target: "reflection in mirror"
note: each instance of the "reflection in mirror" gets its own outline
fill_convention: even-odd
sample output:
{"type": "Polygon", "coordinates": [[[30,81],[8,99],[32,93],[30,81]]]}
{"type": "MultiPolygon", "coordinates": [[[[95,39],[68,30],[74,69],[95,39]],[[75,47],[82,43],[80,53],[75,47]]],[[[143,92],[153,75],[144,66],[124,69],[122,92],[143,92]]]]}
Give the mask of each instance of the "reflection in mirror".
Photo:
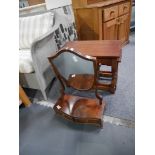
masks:
{"type": "Polygon", "coordinates": [[[93,62],[89,60],[87,60],[76,55],[73,53],[65,52],[63,53],[62,53],[58,56],[52,61],[58,72],[61,76],[63,80],[62,80],[65,85],[70,86],[78,90],[87,90],[92,88],[93,87],[94,79],[94,69],[93,62]]]}

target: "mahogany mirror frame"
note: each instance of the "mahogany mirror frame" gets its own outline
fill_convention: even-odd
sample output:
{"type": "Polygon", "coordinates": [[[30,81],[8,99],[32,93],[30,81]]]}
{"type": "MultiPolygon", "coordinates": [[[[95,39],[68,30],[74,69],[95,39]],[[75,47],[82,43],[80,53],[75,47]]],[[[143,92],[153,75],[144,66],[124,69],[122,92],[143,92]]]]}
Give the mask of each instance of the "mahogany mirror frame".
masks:
{"type": "MultiPolygon", "coordinates": [[[[102,99],[102,97],[98,94],[97,89],[97,62],[95,57],[90,56],[86,55],[83,55],[79,52],[73,50],[75,49],[71,48],[64,48],[66,49],[62,49],[55,54],[50,57],[48,57],[48,59],[50,63],[53,70],[54,71],[57,78],[60,82],[61,86],[61,96],[58,100],[58,102],[53,108],[55,111],[55,112],[59,114],[65,118],[73,121],[74,122],[92,124],[94,124],[99,126],[102,127],[102,117],[105,105],[105,103],[102,99]],[[91,87],[89,87],[82,89],[78,88],[75,86],[70,84],[59,72],[57,68],[53,62],[55,58],[56,58],[63,53],[70,53],[75,55],[87,61],[91,61],[93,64],[94,73],[93,78],[93,82],[91,87]],[[94,107],[98,110],[92,109],[91,108],[92,118],[90,113],[90,118],[82,119],[84,118],[77,117],[73,117],[72,114],[66,114],[62,109],[61,111],[58,107],[58,103],[60,104],[60,103],[65,95],[65,84],[67,87],[71,87],[75,89],[80,91],[83,90],[85,91],[93,89],[94,91],[95,89],[95,94],[99,104],[97,105],[95,102],[97,100],[93,99],[89,99],[91,105],[91,102],[96,104],[95,106],[99,106],[97,107],[98,108],[94,107]],[[92,117],[96,115],[95,112],[97,113],[97,119],[96,117],[94,118],[92,117]],[[99,113],[101,114],[98,114],[99,113]]],[[[66,100],[67,100],[71,97],[69,97],[67,95],[66,100]]],[[[72,109],[74,109],[73,107],[72,109]]],[[[84,101],[84,98],[83,99],[84,101]]],[[[62,108],[63,110],[63,107],[62,108]]]]}

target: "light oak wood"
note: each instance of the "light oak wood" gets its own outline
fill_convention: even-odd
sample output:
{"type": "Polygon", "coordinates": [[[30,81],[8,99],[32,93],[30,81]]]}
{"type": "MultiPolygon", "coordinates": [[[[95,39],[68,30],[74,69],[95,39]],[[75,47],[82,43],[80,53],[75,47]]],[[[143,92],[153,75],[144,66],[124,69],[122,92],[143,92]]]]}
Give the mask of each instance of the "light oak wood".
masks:
{"type": "Polygon", "coordinates": [[[31,102],[23,89],[19,84],[19,96],[22,102],[25,106],[29,106],[31,103],[31,102]]]}
{"type": "Polygon", "coordinates": [[[72,3],[74,7],[83,7],[89,5],[87,4],[92,4],[105,1],[106,0],[73,0],[72,3]]]}
{"type": "Polygon", "coordinates": [[[85,8],[85,9],[80,10],[76,11],[76,18],[77,16],[76,21],[76,22],[81,24],[77,25],[78,38],[80,38],[82,40],[92,40],[96,39],[96,41],[99,37],[98,30],[99,32],[98,17],[98,13],[96,8],[90,9],[85,8]]]}
{"type": "Polygon", "coordinates": [[[123,43],[128,41],[128,20],[129,22],[128,18],[129,18],[128,14],[125,15],[120,17],[120,22],[118,32],[118,39],[121,40],[122,44],[123,44],[123,43]]]}
{"type": "Polygon", "coordinates": [[[37,5],[38,4],[45,3],[45,0],[28,0],[28,4],[31,6],[32,5],[37,5]]]}
{"type": "Polygon", "coordinates": [[[106,0],[87,0],[87,4],[92,4],[105,1],[106,0]]]}
{"type": "Polygon", "coordinates": [[[112,6],[114,7],[109,7],[104,9],[104,22],[114,19],[118,17],[118,6],[112,6]]]}
{"type": "Polygon", "coordinates": [[[86,0],[72,0],[73,9],[74,8],[85,8],[83,7],[87,8],[91,8],[98,7],[98,8],[106,6],[117,3],[127,1],[125,0],[98,0],[101,2],[92,2],[91,4],[86,2],[88,1],[86,0]]]}
{"type": "Polygon", "coordinates": [[[128,2],[126,3],[122,3],[124,4],[119,5],[119,16],[129,13],[130,9],[130,3],[128,2]]]}
{"type": "Polygon", "coordinates": [[[107,40],[117,40],[118,38],[118,26],[117,22],[118,24],[117,19],[114,19],[109,21],[104,23],[103,26],[104,32],[103,30],[104,39],[107,40]]]}
{"type": "Polygon", "coordinates": [[[77,29],[78,37],[79,40],[112,40],[114,39],[121,40],[122,44],[128,43],[129,39],[130,24],[131,12],[131,0],[109,0],[103,1],[105,0],[98,2],[92,1],[91,5],[87,0],[83,1],[76,0],[72,0],[73,4],[73,7],[77,29]]]}

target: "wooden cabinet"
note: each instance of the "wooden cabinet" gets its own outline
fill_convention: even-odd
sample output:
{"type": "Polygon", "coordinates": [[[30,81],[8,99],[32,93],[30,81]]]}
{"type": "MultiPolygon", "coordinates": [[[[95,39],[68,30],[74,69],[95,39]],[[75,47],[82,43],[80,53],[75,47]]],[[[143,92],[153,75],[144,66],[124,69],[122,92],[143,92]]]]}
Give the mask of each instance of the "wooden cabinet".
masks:
{"type": "Polygon", "coordinates": [[[75,19],[77,24],[76,27],[77,25],[78,38],[80,38],[80,40],[97,40],[98,38],[98,33],[99,29],[98,24],[98,13],[96,8],[92,8],[94,9],[81,9],[76,12],[76,16],[77,18],[75,19]]]}
{"type": "Polygon", "coordinates": [[[118,32],[118,28],[117,21],[118,20],[114,19],[109,21],[104,23],[103,26],[103,32],[104,40],[117,40],[118,32]]]}
{"type": "Polygon", "coordinates": [[[118,6],[114,6],[106,8],[103,10],[103,18],[104,22],[114,19],[118,17],[118,6]]]}
{"type": "Polygon", "coordinates": [[[72,0],[72,3],[75,16],[75,21],[76,23],[78,36],[79,40],[121,40],[122,44],[124,44],[128,42],[129,38],[130,22],[131,10],[131,0],[82,0],[72,0]]]}
{"type": "Polygon", "coordinates": [[[103,32],[104,40],[121,40],[122,44],[127,42],[128,41],[129,33],[128,26],[129,28],[128,17],[129,16],[127,13],[126,15],[120,16],[120,17],[109,21],[104,23],[103,26],[103,30],[104,30],[103,32]]]}
{"type": "Polygon", "coordinates": [[[86,6],[90,4],[99,3],[97,2],[101,2],[104,0],[72,0],[72,2],[73,6],[77,8],[78,7],[82,7],[86,6]]]}
{"type": "Polygon", "coordinates": [[[119,23],[118,26],[119,24],[118,29],[118,38],[116,39],[121,40],[122,43],[126,42],[127,40],[128,42],[129,35],[128,26],[129,28],[129,23],[128,16],[130,15],[126,14],[126,15],[120,17],[119,19],[119,23]]]}
{"type": "Polygon", "coordinates": [[[119,5],[119,16],[123,15],[129,12],[130,10],[130,3],[128,2],[124,3],[123,3],[119,5]]]}

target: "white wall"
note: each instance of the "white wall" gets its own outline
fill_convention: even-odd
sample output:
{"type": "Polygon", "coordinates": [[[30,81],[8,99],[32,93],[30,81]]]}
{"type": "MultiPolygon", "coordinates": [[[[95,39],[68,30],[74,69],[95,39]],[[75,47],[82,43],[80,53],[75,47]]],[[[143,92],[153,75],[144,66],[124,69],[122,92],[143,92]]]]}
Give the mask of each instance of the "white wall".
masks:
{"type": "Polygon", "coordinates": [[[46,4],[47,10],[60,7],[67,5],[70,5],[72,3],[71,0],[45,0],[46,4]]]}

